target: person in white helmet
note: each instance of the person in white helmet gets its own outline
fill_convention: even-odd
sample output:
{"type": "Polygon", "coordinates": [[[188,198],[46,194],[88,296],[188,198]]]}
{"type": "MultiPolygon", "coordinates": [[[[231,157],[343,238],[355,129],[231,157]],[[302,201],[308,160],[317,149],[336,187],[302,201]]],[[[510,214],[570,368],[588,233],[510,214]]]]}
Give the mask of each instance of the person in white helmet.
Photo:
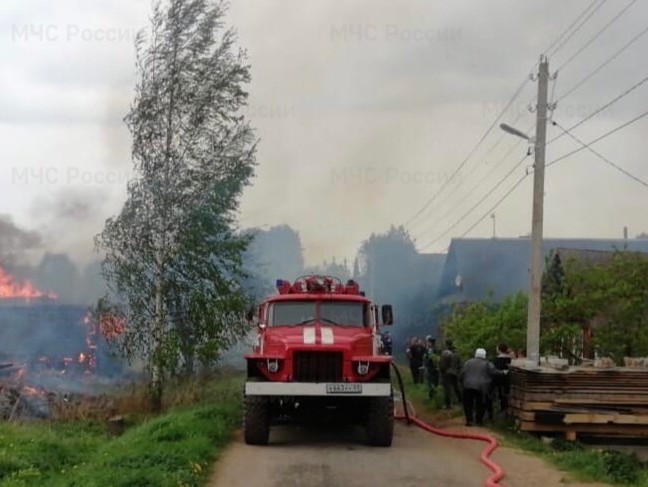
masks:
{"type": "Polygon", "coordinates": [[[463,367],[459,378],[463,388],[463,405],[466,422],[466,426],[471,426],[474,424],[483,425],[485,413],[486,400],[490,390],[493,377],[506,375],[507,372],[496,369],[494,365],[486,359],[486,350],[482,348],[476,349],[474,358],[467,360],[463,367]]]}

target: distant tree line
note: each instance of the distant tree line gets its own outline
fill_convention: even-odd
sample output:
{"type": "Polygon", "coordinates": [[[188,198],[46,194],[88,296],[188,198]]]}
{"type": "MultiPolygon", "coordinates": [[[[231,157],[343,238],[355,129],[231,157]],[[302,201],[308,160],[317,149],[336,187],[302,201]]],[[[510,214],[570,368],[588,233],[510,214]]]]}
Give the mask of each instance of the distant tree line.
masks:
{"type": "Polygon", "coordinates": [[[393,333],[397,340],[405,340],[406,336],[432,334],[436,333],[436,312],[433,305],[436,295],[436,283],[429,278],[430,269],[422,264],[413,240],[402,227],[392,227],[383,233],[373,233],[361,243],[352,266],[345,260],[337,261],[333,258],[317,265],[305,266],[300,235],[288,225],[280,225],[266,229],[252,229],[247,231],[253,239],[244,257],[244,263],[250,277],[246,285],[259,300],[273,291],[276,278],[294,279],[302,274],[322,274],[335,276],[344,281],[352,278],[359,282],[363,291],[379,304],[390,304],[394,306],[396,319],[393,333]]]}

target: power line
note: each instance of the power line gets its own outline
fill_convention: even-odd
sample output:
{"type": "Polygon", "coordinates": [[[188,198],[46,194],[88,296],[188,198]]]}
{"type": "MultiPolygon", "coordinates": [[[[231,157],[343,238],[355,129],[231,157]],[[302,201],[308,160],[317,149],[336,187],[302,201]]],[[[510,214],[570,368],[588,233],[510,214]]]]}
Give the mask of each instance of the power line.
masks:
{"type": "Polygon", "coordinates": [[[648,26],[646,28],[632,38],[632,39],[619,49],[611,56],[586,76],[578,82],[558,99],[558,101],[563,99],[577,89],[583,84],[596,74],[602,69],[615,59],[624,51],[633,44],[640,38],[648,32],[648,26]]]}
{"type": "MultiPolygon", "coordinates": [[[[553,56],[575,35],[575,33],[579,31],[587,22],[608,0],[603,0],[597,5],[593,9],[573,31],[556,47],[552,53],[547,54],[548,57],[553,56]]],[[[586,9],[587,11],[591,6],[586,9]]]]}
{"type": "Polygon", "coordinates": [[[512,104],[522,91],[525,86],[530,80],[527,76],[517,89],[509,101],[492,123],[487,130],[474,146],[458,167],[445,182],[439,190],[424,204],[422,208],[406,221],[404,225],[407,226],[427,209],[445,189],[461,170],[486,138],[496,125],[499,120],[512,104]]]}
{"type": "MultiPolygon", "coordinates": [[[[621,125],[606,133],[591,141],[586,144],[590,146],[598,142],[624,128],[647,116],[648,116],[648,111],[646,111],[629,121],[621,125]]],[[[553,165],[566,158],[585,149],[587,147],[585,146],[579,148],[565,154],[557,158],[546,164],[546,167],[553,165]]]]}
{"type": "Polygon", "coordinates": [[[482,203],[510,177],[514,172],[524,161],[528,156],[526,155],[520,159],[512,169],[493,187],[458,220],[453,224],[449,227],[441,234],[435,239],[424,247],[425,248],[433,245],[455,228],[462,222],[482,203]]]}
{"type": "MultiPolygon", "coordinates": [[[[587,143],[577,140],[583,146],[558,158],[546,164],[546,167],[553,165],[562,160],[570,156],[587,148],[592,150],[590,146],[626,127],[647,116],[648,116],[648,111],[643,113],[595,139],[587,143]]],[[[525,174],[509,190],[470,227],[462,234],[461,234],[459,238],[463,237],[471,231],[498,207],[523,181],[529,174],[525,174]]],[[[440,239],[438,239],[421,248],[423,251],[435,243],[440,239]]],[[[640,181],[644,185],[648,185],[642,181],[640,181]]],[[[561,127],[559,128],[566,130],[561,127]]]]}
{"type": "MultiPolygon", "coordinates": [[[[444,199],[435,206],[436,209],[444,206],[444,204],[450,200],[453,194],[457,192],[458,188],[462,186],[464,181],[462,178],[453,189],[453,193],[449,193],[448,198],[444,199]]],[[[509,148],[509,149],[499,160],[495,165],[492,165],[493,170],[499,166],[511,153],[515,148],[519,146],[520,142],[518,142],[509,148]]],[[[507,137],[506,134],[502,133],[496,142],[488,149],[484,153],[482,157],[485,158],[489,154],[507,137]]],[[[524,108],[511,123],[514,125],[527,112],[524,108]]],[[[533,127],[533,123],[526,131],[528,132],[533,127]]],[[[418,234],[421,235],[427,232],[429,230],[426,230],[418,234]]],[[[532,98],[529,103],[525,104],[525,108],[534,99],[532,98]]],[[[471,194],[475,187],[467,194],[471,194]]]]}
{"type": "Polygon", "coordinates": [[[588,144],[582,141],[581,140],[559,124],[554,121],[552,123],[563,131],[574,140],[580,144],[605,162],[619,171],[633,180],[637,182],[646,187],[648,187],[648,183],[647,183],[629,172],[620,166],[616,164],[595,150],[588,144]]]}
{"type": "MultiPolygon", "coordinates": [[[[648,81],[648,75],[631,87],[626,90],[625,91],[591,113],[583,119],[578,122],[572,126],[568,130],[570,131],[581,125],[585,122],[612,105],[629,94],[647,81],[648,81]]],[[[547,142],[547,146],[565,135],[563,132],[547,142]]]]}
{"type": "Polygon", "coordinates": [[[579,55],[588,47],[628,10],[639,0],[632,0],[625,7],[606,24],[592,37],[561,65],[556,71],[561,71],[564,67],[572,61],[579,55]]]}
{"type": "Polygon", "coordinates": [[[600,0],[593,0],[586,9],[582,11],[572,23],[558,36],[544,52],[547,53],[556,45],[583,16],[600,0]]]}
{"type": "MultiPolygon", "coordinates": [[[[505,199],[509,197],[518,186],[527,178],[529,174],[524,174],[494,205],[490,208],[472,225],[462,234],[457,238],[462,238],[475,228],[475,227],[491,214],[505,199]]],[[[432,242],[421,249],[425,250],[436,242],[432,242]]],[[[445,249],[447,252],[448,248],[445,249]]]]}
{"type": "MultiPolygon", "coordinates": [[[[496,125],[503,115],[509,108],[525,86],[529,79],[525,78],[512,97],[483,135],[457,168],[445,182],[441,188],[411,217],[405,222],[404,226],[408,226],[426,210],[446,188],[466,164],[496,125]]],[[[607,0],[602,0],[600,4],[595,6],[599,0],[593,0],[587,8],[577,16],[574,20],[550,45],[545,52],[550,51],[592,8],[594,8],[590,13],[576,29],[555,49],[554,54],[570,39],[607,0]]]]}
{"type": "MultiPolygon", "coordinates": [[[[493,167],[494,172],[509,156],[523,141],[522,139],[518,139],[518,140],[507,152],[493,167]]],[[[440,218],[437,220],[442,221],[452,215],[457,208],[455,206],[448,211],[440,218]]],[[[480,180],[466,193],[469,195],[473,194],[479,187],[484,181],[480,180]]],[[[420,238],[428,232],[434,227],[432,226],[419,233],[416,238],[420,238]]],[[[516,167],[520,164],[517,162],[516,167]]]]}
{"type": "Polygon", "coordinates": [[[461,238],[468,234],[471,231],[500,205],[522,182],[522,181],[528,177],[530,173],[527,173],[522,176],[518,180],[511,189],[504,194],[492,207],[488,209],[486,213],[462,234],[458,237],[461,238]]]}

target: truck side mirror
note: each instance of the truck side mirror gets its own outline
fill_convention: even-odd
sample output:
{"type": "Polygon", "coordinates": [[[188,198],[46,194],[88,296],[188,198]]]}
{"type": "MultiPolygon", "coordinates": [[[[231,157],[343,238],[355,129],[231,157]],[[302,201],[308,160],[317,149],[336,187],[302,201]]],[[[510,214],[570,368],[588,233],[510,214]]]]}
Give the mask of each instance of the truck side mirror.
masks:
{"type": "Polygon", "coordinates": [[[382,324],[385,325],[392,325],[393,323],[393,316],[392,305],[382,305],[381,308],[382,320],[382,324]]]}

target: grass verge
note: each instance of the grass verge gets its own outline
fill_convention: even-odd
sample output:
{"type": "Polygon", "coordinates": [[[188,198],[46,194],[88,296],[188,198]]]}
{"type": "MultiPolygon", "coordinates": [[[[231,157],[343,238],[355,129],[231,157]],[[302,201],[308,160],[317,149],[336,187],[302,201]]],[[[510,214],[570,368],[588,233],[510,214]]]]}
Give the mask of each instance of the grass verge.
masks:
{"type": "Polygon", "coordinates": [[[570,474],[575,478],[582,481],[599,482],[622,486],[648,487],[648,466],[634,455],[607,448],[595,448],[589,447],[578,441],[572,442],[567,441],[560,437],[556,437],[548,442],[543,441],[537,437],[517,430],[511,422],[493,424],[493,430],[498,433],[504,446],[515,447],[525,451],[533,453],[543,458],[561,470],[570,474]]]}
{"type": "MultiPolygon", "coordinates": [[[[397,365],[403,379],[406,397],[411,402],[415,409],[417,414],[424,419],[431,420],[437,423],[442,423],[462,415],[462,410],[456,405],[449,410],[444,409],[444,396],[442,387],[436,387],[431,398],[427,384],[414,384],[409,367],[402,365],[397,365]]],[[[393,385],[398,391],[398,384],[393,385]]]]}
{"type": "Polygon", "coordinates": [[[227,377],[209,382],[201,394],[201,404],[192,406],[179,406],[157,417],[141,418],[120,437],[109,437],[104,422],[91,420],[60,423],[23,425],[1,424],[0,430],[0,487],[13,487],[50,486],[55,487],[198,486],[203,484],[209,473],[210,467],[240,422],[242,380],[238,377],[227,377]]]}

